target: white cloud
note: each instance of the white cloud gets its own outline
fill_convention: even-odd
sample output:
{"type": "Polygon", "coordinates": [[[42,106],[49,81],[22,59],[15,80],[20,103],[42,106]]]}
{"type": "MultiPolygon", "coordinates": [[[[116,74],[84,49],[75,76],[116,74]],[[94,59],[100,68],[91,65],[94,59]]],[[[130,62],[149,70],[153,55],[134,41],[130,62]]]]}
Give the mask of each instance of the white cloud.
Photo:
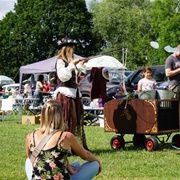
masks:
{"type": "Polygon", "coordinates": [[[14,6],[14,4],[18,1],[16,0],[0,0],[0,21],[4,16],[5,18],[6,13],[8,13],[8,12],[13,10],[14,6]]]}

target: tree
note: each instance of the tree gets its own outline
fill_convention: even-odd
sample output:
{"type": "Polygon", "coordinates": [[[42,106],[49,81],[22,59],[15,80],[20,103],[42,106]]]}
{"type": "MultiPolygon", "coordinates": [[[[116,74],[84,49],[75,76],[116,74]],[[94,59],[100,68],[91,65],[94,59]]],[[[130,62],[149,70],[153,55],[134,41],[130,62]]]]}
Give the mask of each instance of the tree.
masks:
{"type": "MultiPolygon", "coordinates": [[[[166,59],[169,54],[168,53],[164,51],[164,47],[168,45],[175,47],[179,44],[180,40],[180,32],[179,28],[180,16],[180,4],[179,0],[155,0],[153,4],[152,18],[151,21],[152,37],[159,42],[160,48],[158,49],[158,53],[156,54],[156,58],[158,59],[160,64],[164,64],[166,59]]],[[[147,56],[152,57],[152,51],[151,50],[147,56]]]]}
{"type": "MultiPolygon", "coordinates": [[[[107,51],[119,48],[126,47],[128,50],[127,67],[130,69],[135,69],[139,66],[143,66],[156,65],[164,64],[166,58],[169,54],[163,50],[166,45],[171,45],[173,48],[179,44],[180,40],[179,22],[180,16],[179,12],[180,6],[179,0],[112,0],[103,0],[99,3],[95,0],[91,5],[91,10],[93,17],[94,28],[93,30],[101,35],[105,43],[104,43],[102,47],[102,51],[107,51]],[[150,46],[150,41],[156,41],[159,43],[160,47],[156,49],[150,46]]],[[[112,54],[119,59],[121,59],[121,53],[117,54],[112,54]]]]}
{"type": "MultiPolygon", "coordinates": [[[[12,77],[15,75],[20,66],[39,61],[56,55],[57,51],[57,40],[65,36],[69,36],[76,39],[80,42],[76,49],[76,53],[85,56],[89,56],[92,52],[96,52],[98,44],[96,42],[96,37],[93,37],[92,30],[93,27],[91,14],[87,10],[86,5],[84,0],[71,0],[67,1],[61,0],[45,0],[41,1],[37,0],[19,0],[14,9],[15,10],[14,14],[13,12],[8,13],[6,17],[0,22],[1,33],[0,34],[0,60],[1,66],[6,67],[0,70],[0,73],[8,75],[12,77]]],[[[18,81],[18,76],[16,80],[18,81]]]]}
{"type": "MultiPolygon", "coordinates": [[[[140,66],[147,64],[146,58],[147,56],[150,39],[149,38],[150,24],[151,18],[150,16],[152,3],[148,0],[103,0],[102,2],[96,3],[91,3],[91,11],[93,16],[94,30],[100,33],[105,43],[103,47],[104,51],[116,49],[124,47],[128,49],[127,67],[130,69],[134,69],[140,66]]],[[[121,59],[121,53],[114,55],[120,59],[121,59]]]]}
{"type": "Polygon", "coordinates": [[[6,17],[4,21],[0,21],[0,30],[1,28],[0,36],[0,66],[1,64],[0,74],[3,74],[11,77],[12,79],[18,70],[18,67],[20,66],[21,60],[20,62],[18,58],[15,62],[14,59],[17,58],[17,44],[11,40],[10,36],[12,36],[13,32],[13,27],[15,26],[16,18],[14,14],[15,13],[9,12],[6,17]],[[14,53],[12,53],[12,49],[14,49],[14,53]],[[8,73],[11,71],[13,73],[8,73]]]}

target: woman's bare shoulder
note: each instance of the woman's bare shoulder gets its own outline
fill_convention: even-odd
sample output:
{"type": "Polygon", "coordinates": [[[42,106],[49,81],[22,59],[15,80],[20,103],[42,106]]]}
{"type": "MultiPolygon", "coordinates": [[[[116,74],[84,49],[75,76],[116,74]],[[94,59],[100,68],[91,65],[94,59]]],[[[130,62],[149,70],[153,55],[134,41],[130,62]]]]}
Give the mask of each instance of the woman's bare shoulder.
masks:
{"type": "Polygon", "coordinates": [[[27,134],[26,139],[26,143],[29,144],[30,144],[31,140],[32,142],[33,136],[33,132],[31,132],[27,134]]]}
{"type": "Polygon", "coordinates": [[[38,129],[35,130],[27,134],[26,139],[28,139],[33,138],[34,134],[38,132],[40,130],[38,129]]]}
{"type": "Polygon", "coordinates": [[[64,132],[67,138],[71,138],[69,139],[76,137],[70,132],[66,131],[64,132]]]}
{"type": "Polygon", "coordinates": [[[31,132],[27,134],[26,138],[30,138],[33,134],[33,132],[31,132]]]}

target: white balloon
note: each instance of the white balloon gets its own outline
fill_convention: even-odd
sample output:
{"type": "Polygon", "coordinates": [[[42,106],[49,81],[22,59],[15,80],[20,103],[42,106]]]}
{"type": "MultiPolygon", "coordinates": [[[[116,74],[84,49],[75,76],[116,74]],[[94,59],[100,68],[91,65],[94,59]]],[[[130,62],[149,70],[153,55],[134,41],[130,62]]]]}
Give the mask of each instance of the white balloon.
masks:
{"type": "Polygon", "coordinates": [[[151,41],[150,44],[153,48],[158,49],[159,48],[159,44],[157,42],[153,41],[151,41]]]}
{"type": "Polygon", "coordinates": [[[164,47],[164,50],[169,53],[174,53],[176,49],[177,48],[172,48],[172,47],[168,45],[164,47]]]}

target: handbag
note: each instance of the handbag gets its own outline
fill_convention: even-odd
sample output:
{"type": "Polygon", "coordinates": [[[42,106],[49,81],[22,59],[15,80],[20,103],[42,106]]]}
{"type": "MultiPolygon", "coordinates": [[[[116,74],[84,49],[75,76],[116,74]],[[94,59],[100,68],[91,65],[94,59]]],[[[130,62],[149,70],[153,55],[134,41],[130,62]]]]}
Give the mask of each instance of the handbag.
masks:
{"type": "Polygon", "coordinates": [[[25,167],[26,175],[28,179],[28,180],[32,180],[33,164],[36,158],[40,152],[47,142],[52,136],[54,134],[59,130],[55,130],[50,134],[46,135],[36,147],[32,153],[29,159],[28,157],[25,162],[25,167]]]}

